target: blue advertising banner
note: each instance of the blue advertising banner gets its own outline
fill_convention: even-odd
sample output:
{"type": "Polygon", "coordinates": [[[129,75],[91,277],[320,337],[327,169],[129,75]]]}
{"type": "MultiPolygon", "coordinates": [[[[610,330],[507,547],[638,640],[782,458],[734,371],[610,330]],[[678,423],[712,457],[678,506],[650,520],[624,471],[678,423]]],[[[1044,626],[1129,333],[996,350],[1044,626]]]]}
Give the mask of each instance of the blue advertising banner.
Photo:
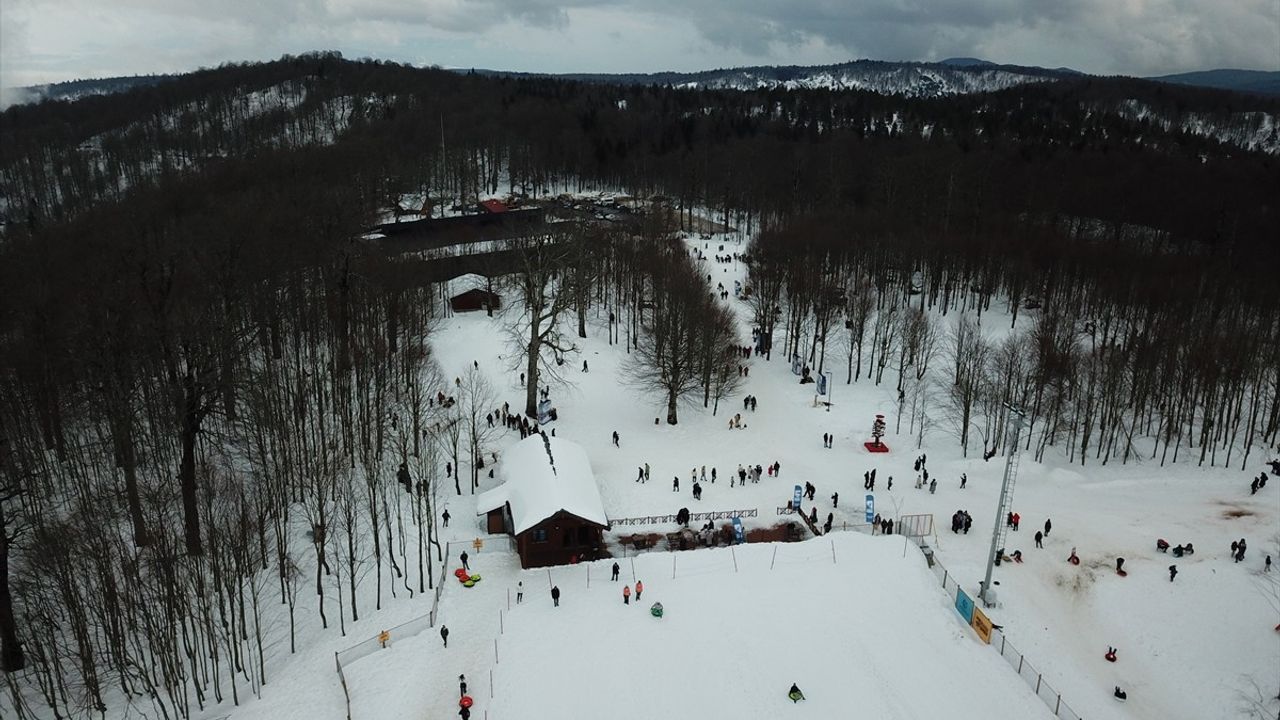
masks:
{"type": "Polygon", "coordinates": [[[819,395],[827,395],[828,379],[828,373],[820,373],[817,380],[817,391],[819,395]]]}
{"type": "Polygon", "coordinates": [[[740,544],[745,542],[745,530],[740,516],[735,516],[732,521],[734,530],[736,543],[740,544]]]}
{"type": "Polygon", "coordinates": [[[971,624],[973,619],[975,608],[973,601],[963,590],[958,590],[955,602],[955,607],[965,622],[971,624]]]}
{"type": "Polygon", "coordinates": [[[868,493],[865,497],[865,502],[866,506],[865,511],[865,521],[869,523],[873,522],[875,514],[874,503],[874,496],[868,493]]]}
{"type": "Polygon", "coordinates": [[[803,489],[801,485],[796,485],[794,489],[794,495],[792,507],[798,512],[800,511],[803,495],[803,489]]]}

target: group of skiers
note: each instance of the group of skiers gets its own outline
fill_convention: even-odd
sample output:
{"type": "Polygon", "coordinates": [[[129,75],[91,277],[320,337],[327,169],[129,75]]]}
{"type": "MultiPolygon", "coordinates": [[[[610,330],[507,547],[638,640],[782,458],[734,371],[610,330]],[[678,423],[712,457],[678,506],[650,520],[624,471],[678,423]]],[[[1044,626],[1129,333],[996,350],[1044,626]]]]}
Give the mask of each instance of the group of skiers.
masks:
{"type": "Polygon", "coordinates": [[[1260,473],[1259,477],[1253,479],[1251,483],[1251,495],[1255,495],[1259,490],[1265,488],[1268,477],[1267,473],[1265,471],[1260,473]]]}
{"type": "Polygon", "coordinates": [[[951,531],[955,534],[961,532],[968,534],[972,524],[972,519],[967,510],[957,510],[953,515],[951,519],[951,531]]]}

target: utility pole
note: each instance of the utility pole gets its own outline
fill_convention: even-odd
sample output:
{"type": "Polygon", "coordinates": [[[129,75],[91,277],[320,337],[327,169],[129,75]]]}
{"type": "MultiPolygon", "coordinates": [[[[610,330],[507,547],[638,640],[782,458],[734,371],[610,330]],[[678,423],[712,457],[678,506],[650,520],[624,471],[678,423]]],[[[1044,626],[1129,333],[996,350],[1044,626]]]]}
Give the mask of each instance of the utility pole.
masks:
{"type": "Polygon", "coordinates": [[[988,599],[992,578],[993,568],[996,563],[996,553],[1003,548],[999,546],[1002,524],[1005,520],[1007,504],[1016,473],[1019,436],[1024,423],[1024,413],[1008,405],[1013,432],[1009,445],[999,502],[996,513],[990,550],[988,556],[985,575],[979,595],[985,605],[989,605],[988,599]]]}

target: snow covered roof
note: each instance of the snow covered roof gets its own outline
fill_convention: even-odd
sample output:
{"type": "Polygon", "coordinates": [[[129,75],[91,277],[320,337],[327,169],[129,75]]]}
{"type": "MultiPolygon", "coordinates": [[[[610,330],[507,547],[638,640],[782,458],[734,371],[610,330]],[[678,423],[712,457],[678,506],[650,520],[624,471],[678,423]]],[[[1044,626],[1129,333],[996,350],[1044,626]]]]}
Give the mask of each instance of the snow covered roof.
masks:
{"type": "Polygon", "coordinates": [[[504,484],[477,496],[477,514],[483,514],[510,503],[515,535],[521,533],[561,511],[604,526],[609,525],[600,494],[585,451],[577,444],[544,434],[527,437],[507,450],[502,457],[503,472],[507,480],[504,484]]]}
{"type": "Polygon", "coordinates": [[[448,281],[449,292],[454,295],[473,289],[486,289],[490,285],[488,278],[478,274],[468,273],[454,277],[448,281]]]}

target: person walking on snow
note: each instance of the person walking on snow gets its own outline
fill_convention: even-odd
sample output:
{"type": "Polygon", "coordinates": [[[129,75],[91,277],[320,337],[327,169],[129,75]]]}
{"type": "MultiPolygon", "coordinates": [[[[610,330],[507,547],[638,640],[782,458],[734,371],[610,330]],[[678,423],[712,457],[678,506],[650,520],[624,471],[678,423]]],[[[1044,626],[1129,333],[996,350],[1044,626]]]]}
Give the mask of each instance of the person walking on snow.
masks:
{"type": "Polygon", "coordinates": [[[679,492],[679,481],[678,476],[673,476],[673,492],[679,492]]]}
{"type": "Polygon", "coordinates": [[[1035,547],[1039,548],[1043,548],[1042,542],[1043,534],[1039,531],[1037,531],[1034,537],[1035,547]]]}
{"type": "Polygon", "coordinates": [[[647,461],[644,465],[644,480],[647,481],[650,477],[650,467],[647,461]]]}
{"type": "Polygon", "coordinates": [[[554,607],[559,607],[560,591],[558,586],[553,586],[551,590],[551,596],[553,600],[554,607]]]}
{"type": "Polygon", "coordinates": [[[935,478],[930,481],[929,490],[930,494],[935,494],[937,485],[937,479],[935,478]]]}
{"type": "Polygon", "coordinates": [[[467,683],[464,674],[460,674],[459,677],[460,697],[467,695],[467,683]]]}
{"type": "Polygon", "coordinates": [[[838,508],[838,491],[831,496],[833,504],[833,508],[838,508]]]}
{"type": "Polygon", "coordinates": [[[629,585],[625,585],[623,591],[624,605],[629,605],[629,602],[631,594],[631,590],[629,585]]]}
{"type": "Polygon", "coordinates": [[[612,436],[612,440],[615,447],[620,447],[620,437],[618,431],[613,431],[612,436]]]}
{"type": "Polygon", "coordinates": [[[1044,526],[1044,536],[1049,536],[1050,532],[1052,526],[1051,519],[1046,519],[1044,526]]]}
{"type": "Polygon", "coordinates": [[[1176,565],[1171,565],[1168,567],[1170,576],[1169,575],[1170,582],[1173,582],[1176,575],[1178,571],[1176,565]]]}
{"type": "Polygon", "coordinates": [[[440,634],[442,638],[444,648],[447,648],[448,637],[449,633],[448,626],[442,625],[440,630],[440,634]]]}
{"type": "Polygon", "coordinates": [[[522,581],[518,581],[516,600],[517,604],[522,603],[523,593],[523,585],[522,581]]]}
{"type": "Polygon", "coordinates": [[[469,558],[468,554],[465,550],[460,554],[460,559],[465,570],[469,571],[468,557],[469,558]]]}
{"type": "Polygon", "coordinates": [[[450,515],[447,509],[445,509],[442,515],[443,525],[447,528],[449,523],[450,515]]]}
{"type": "Polygon", "coordinates": [[[967,474],[962,473],[960,485],[960,489],[965,489],[967,482],[967,474]]]}
{"type": "Polygon", "coordinates": [[[612,566],[612,575],[611,580],[616,581],[619,579],[620,569],[619,563],[615,562],[612,566]]]}
{"type": "Polygon", "coordinates": [[[635,588],[636,592],[636,598],[638,602],[640,601],[642,592],[644,587],[642,581],[637,580],[635,588]]]}

